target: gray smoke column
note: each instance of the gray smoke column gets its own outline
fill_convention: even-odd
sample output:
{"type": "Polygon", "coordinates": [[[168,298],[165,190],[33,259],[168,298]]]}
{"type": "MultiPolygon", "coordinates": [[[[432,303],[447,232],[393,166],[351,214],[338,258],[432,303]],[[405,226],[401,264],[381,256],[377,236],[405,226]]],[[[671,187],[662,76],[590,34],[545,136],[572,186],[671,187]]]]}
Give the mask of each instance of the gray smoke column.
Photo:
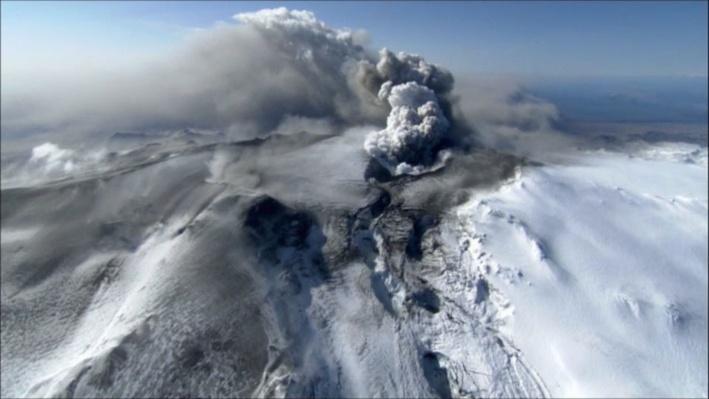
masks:
{"type": "Polygon", "coordinates": [[[369,71],[376,74],[376,78],[369,80],[369,86],[381,82],[378,92],[378,99],[388,104],[391,108],[385,129],[369,134],[363,146],[368,154],[378,161],[394,175],[423,173],[439,160],[439,148],[451,125],[444,112],[443,104],[447,104],[446,96],[453,87],[453,78],[450,72],[427,62],[419,56],[403,53],[395,54],[383,48],[375,70],[369,71]]]}
{"type": "Polygon", "coordinates": [[[150,136],[187,128],[218,133],[230,140],[243,140],[291,131],[318,131],[324,134],[339,135],[351,128],[387,125],[363,139],[365,152],[394,175],[422,173],[440,162],[440,149],[450,145],[452,134],[463,125],[462,118],[453,118],[449,100],[454,80],[450,72],[427,62],[420,56],[381,50],[378,54],[366,47],[366,34],[361,31],[333,28],[318,20],[312,12],[276,8],[234,15],[235,24],[226,23],[191,34],[182,46],[167,54],[157,55],[153,62],[128,71],[108,75],[98,74],[88,78],[79,73],[51,81],[40,89],[23,91],[9,96],[3,87],[2,124],[3,152],[7,139],[16,139],[16,148],[25,151],[48,142],[63,148],[76,148],[88,142],[101,142],[116,132],[134,132],[150,136]]]}

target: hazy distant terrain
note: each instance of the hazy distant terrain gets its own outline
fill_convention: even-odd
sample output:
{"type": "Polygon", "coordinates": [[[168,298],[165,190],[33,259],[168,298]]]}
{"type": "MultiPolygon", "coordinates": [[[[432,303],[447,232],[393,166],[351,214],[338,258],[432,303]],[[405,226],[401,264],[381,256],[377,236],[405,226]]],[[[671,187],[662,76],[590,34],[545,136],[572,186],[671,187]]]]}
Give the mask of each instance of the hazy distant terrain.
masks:
{"type": "Polygon", "coordinates": [[[528,84],[528,89],[535,94],[555,103],[565,117],[574,120],[589,122],[660,123],[677,123],[706,125],[708,116],[707,105],[707,89],[709,82],[706,77],[640,77],[634,78],[585,78],[548,80],[542,80],[528,84]]]}

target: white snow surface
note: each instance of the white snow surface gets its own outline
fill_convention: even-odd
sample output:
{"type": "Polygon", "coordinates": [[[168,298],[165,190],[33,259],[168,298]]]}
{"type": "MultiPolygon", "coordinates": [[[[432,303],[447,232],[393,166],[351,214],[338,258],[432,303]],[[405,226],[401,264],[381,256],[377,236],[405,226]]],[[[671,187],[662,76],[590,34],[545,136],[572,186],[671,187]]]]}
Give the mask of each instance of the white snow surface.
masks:
{"type": "Polygon", "coordinates": [[[420,259],[407,253],[414,222],[406,207],[391,206],[380,214],[357,212],[351,220],[339,212],[322,213],[301,247],[283,244],[255,249],[243,236],[241,215],[254,193],[269,193],[291,204],[315,198],[322,209],[356,209],[362,199],[360,177],[365,157],[357,151],[368,126],[297,149],[272,139],[261,147],[222,146],[210,151],[161,157],[163,161],[141,166],[99,183],[73,186],[72,191],[46,187],[47,196],[21,197],[25,189],[4,191],[8,216],[2,225],[4,318],[14,327],[3,330],[2,397],[126,396],[377,397],[707,397],[707,148],[669,143],[629,147],[626,152],[577,151],[567,154],[564,162],[522,167],[514,178],[488,189],[470,188],[471,200],[446,212],[420,235],[420,259]],[[70,243],[80,255],[20,286],[17,266],[41,261],[44,247],[52,263],[70,243]],[[79,213],[112,228],[98,241],[91,224],[71,224],[79,213]],[[34,207],[28,222],[19,203],[24,197],[37,202],[34,207]],[[142,204],[167,204],[158,211],[139,213],[142,204]],[[318,165],[302,163],[313,152],[324,154],[318,165]],[[192,347],[202,348],[194,361],[184,355],[192,347]],[[212,347],[229,338],[231,350],[212,347]],[[261,155],[281,150],[265,164],[261,155]],[[324,278],[315,260],[330,268],[324,278]]]}
{"type": "Polygon", "coordinates": [[[461,236],[469,235],[472,266],[482,272],[495,290],[510,303],[513,313],[500,328],[524,355],[528,365],[538,373],[552,397],[707,397],[707,149],[691,145],[666,143],[625,154],[605,151],[581,152],[578,160],[572,164],[524,168],[518,177],[501,189],[478,195],[456,211],[461,236]]]}

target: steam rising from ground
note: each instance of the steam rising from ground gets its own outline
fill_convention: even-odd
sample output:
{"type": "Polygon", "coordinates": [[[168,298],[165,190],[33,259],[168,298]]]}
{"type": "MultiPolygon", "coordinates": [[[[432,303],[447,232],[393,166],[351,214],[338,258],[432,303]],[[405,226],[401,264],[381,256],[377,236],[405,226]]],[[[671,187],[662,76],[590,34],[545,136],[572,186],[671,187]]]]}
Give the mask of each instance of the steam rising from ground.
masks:
{"type": "Polygon", "coordinates": [[[62,149],[51,143],[45,143],[41,145],[33,148],[30,162],[37,164],[43,164],[43,166],[47,171],[51,171],[59,169],[65,172],[70,172],[76,167],[72,159],[74,151],[66,149],[62,149]]]}
{"type": "Polygon", "coordinates": [[[83,152],[61,147],[51,142],[46,142],[32,148],[30,157],[25,162],[4,162],[2,173],[2,187],[23,186],[42,183],[67,177],[90,170],[102,170],[101,163],[107,155],[104,149],[94,149],[83,152]]]}

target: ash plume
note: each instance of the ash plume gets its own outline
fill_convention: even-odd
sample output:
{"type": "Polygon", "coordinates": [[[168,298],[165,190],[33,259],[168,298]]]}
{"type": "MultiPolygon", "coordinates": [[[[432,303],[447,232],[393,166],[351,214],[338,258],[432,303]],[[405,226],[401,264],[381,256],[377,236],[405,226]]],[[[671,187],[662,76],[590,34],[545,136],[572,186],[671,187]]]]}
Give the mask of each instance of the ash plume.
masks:
{"type": "Polygon", "coordinates": [[[105,137],[117,131],[152,132],[187,128],[220,131],[229,139],[246,139],[270,134],[291,120],[312,121],[317,130],[327,124],[331,134],[339,134],[348,128],[367,125],[381,126],[386,118],[387,128],[369,136],[365,145],[367,152],[397,174],[419,172],[436,160],[437,146],[445,135],[452,121],[448,96],[453,86],[453,75],[419,56],[382,50],[379,55],[366,48],[366,36],[363,32],[330,28],[310,12],[278,8],[234,15],[239,24],[225,24],[194,34],[183,48],[138,70],[92,81],[78,78],[48,83],[46,90],[14,96],[4,95],[2,129],[4,138],[28,140],[34,146],[46,142],[72,146],[67,141],[83,143],[86,138],[105,137]],[[71,92],[64,102],[55,101],[57,92],[71,92]]]}
{"type": "Polygon", "coordinates": [[[368,154],[378,161],[393,175],[412,174],[420,174],[432,166],[438,159],[439,145],[445,137],[451,125],[445,110],[450,109],[446,96],[453,87],[453,76],[449,71],[425,61],[422,57],[401,52],[396,55],[387,49],[382,49],[379,54],[379,59],[376,66],[361,64],[365,73],[373,76],[363,80],[372,91],[376,90],[378,99],[391,107],[385,129],[370,133],[365,142],[364,147],[368,154]]]}
{"type": "MultiPolygon", "coordinates": [[[[10,171],[17,176],[15,160],[25,161],[27,168],[46,168],[43,162],[29,162],[31,149],[47,143],[82,153],[102,145],[118,131],[147,141],[154,137],[165,137],[165,132],[189,130],[213,133],[217,140],[232,141],[308,132],[321,136],[342,136],[349,131],[364,132],[361,136],[349,135],[345,141],[359,140],[361,154],[390,175],[415,175],[434,170],[441,166],[455,148],[473,141],[492,147],[525,154],[526,136],[517,141],[506,126],[522,124],[532,129],[549,130],[548,117],[555,117],[553,105],[521,97],[516,103],[498,99],[498,90],[467,85],[454,89],[454,75],[444,68],[428,62],[421,56],[381,49],[378,54],[367,47],[367,37],[365,32],[329,27],[310,12],[278,8],[234,15],[237,24],[223,24],[192,34],[183,46],[170,54],[158,57],[152,63],[113,75],[90,78],[77,75],[47,82],[42,90],[9,93],[3,87],[2,124],[4,181],[10,171]],[[475,122],[475,131],[467,121],[475,122]]],[[[69,164],[66,168],[51,167],[51,176],[78,170],[69,164]]],[[[295,142],[300,148],[310,144],[295,142]]]]}
{"type": "Polygon", "coordinates": [[[385,129],[371,133],[367,138],[364,145],[367,152],[381,163],[395,175],[408,174],[418,174],[424,171],[424,166],[433,164],[436,157],[435,148],[449,127],[449,123],[439,106],[434,92],[426,87],[412,81],[389,88],[391,80],[382,86],[382,92],[389,91],[386,99],[391,107],[391,111],[387,119],[387,125],[385,129]]]}
{"type": "Polygon", "coordinates": [[[343,127],[379,123],[387,112],[357,80],[358,62],[370,57],[362,45],[364,38],[361,33],[329,28],[307,11],[292,11],[280,8],[236,15],[237,24],[222,24],[192,34],[180,48],[141,67],[107,76],[88,77],[79,75],[49,80],[41,89],[12,93],[3,88],[2,114],[3,139],[27,140],[29,135],[36,138],[36,143],[64,141],[82,142],[87,138],[105,137],[115,132],[152,132],[188,128],[221,131],[230,139],[244,139],[267,135],[288,118],[299,117],[315,121],[324,119],[336,125],[334,133],[343,127]]]}

